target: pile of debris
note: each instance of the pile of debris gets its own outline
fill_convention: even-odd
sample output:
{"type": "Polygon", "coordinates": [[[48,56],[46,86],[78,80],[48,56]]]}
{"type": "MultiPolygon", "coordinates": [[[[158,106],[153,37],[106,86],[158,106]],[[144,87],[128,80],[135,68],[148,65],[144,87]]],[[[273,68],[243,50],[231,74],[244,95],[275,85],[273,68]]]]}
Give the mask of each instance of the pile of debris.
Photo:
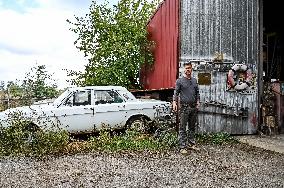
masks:
{"type": "Polygon", "coordinates": [[[264,87],[262,103],[261,108],[262,123],[260,128],[261,134],[270,135],[276,135],[278,132],[278,127],[276,119],[277,119],[276,108],[275,104],[276,98],[275,93],[273,92],[271,83],[264,83],[264,87]]]}

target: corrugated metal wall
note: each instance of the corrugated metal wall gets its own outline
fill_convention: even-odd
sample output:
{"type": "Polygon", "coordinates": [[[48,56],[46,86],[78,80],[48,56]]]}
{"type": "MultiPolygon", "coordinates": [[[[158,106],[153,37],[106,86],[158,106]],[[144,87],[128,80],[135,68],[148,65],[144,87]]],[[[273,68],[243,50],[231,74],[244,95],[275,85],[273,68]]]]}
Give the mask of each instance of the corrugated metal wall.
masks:
{"type": "MultiPolygon", "coordinates": [[[[205,79],[204,83],[200,84],[201,100],[202,104],[200,109],[199,118],[199,132],[213,132],[226,131],[233,134],[250,134],[255,133],[257,128],[258,104],[258,99],[257,76],[259,61],[259,5],[257,0],[182,0],[180,14],[180,41],[181,45],[180,52],[180,67],[183,67],[183,63],[187,61],[192,61],[194,65],[194,76],[200,81],[205,79]],[[227,84],[227,74],[230,68],[238,61],[245,63],[253,71],[253,85],[249,88],[241,92],[237,91],[228,91],[227,84]],[[218,55],[223,60],[215,64],[214,57],[216,61],[218,55]]],[[[183,68],[179,68],[180,76],[183,72],[183,68]]]]}
{"type": "Polygon", "coordinates": [[[148,27],[149,37],[150,40],[154,41],[155,45],[153,48],[153,50],[155,61],[154,65],[150,67],[145,67],[142,69],[140,78],[143,85],[144,89],[157,89],[174,87],[177,74],[178,70],[177,68],[179,56],[178,50],[179,22],[179,10],[180,0],[167,0],[162,3],[155,14],[153,16],[147,26],[148,27]]]}

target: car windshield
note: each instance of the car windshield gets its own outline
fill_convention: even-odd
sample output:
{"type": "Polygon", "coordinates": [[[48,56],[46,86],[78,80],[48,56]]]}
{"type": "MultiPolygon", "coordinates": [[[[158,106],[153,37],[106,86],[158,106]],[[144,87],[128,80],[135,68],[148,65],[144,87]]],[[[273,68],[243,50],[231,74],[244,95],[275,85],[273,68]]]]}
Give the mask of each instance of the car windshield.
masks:
{"type": "Polygon", "coordinates": [[[70,92],[68,89],[66,90],[56,99],[55,100],[53,103],[55,106],[59,106],[66,97],[69,97],[67,96],[71,93],[70,92]]]}

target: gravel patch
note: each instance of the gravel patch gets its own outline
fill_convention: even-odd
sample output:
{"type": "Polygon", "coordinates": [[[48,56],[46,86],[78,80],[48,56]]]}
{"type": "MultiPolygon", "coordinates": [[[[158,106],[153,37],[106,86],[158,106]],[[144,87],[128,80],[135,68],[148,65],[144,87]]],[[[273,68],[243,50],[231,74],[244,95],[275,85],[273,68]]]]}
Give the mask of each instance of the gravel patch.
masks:
{"type": "Polygon", "coordinates": [[[57,157],[51,156],[41,160],[30,158],[4,158],[0,159],[0,187],[60,187],[64,188],[73,187],[153,187],[219,187],[284,187],[284,154],[264,150],[243,144],[217,146],[215,145],[199,145],[200,151],[192,151],[187,155],[182,155],[175,151],[170,151],[166,153],[136,152],[114,153],[94,153],[70,155],[57,157]]]}

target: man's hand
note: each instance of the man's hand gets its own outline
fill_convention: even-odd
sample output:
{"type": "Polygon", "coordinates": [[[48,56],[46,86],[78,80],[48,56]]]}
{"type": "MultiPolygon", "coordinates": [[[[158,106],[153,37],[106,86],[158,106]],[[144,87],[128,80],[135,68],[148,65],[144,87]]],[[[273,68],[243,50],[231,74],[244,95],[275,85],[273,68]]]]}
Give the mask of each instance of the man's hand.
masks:
{"type": "Polygon", "coordinates": [[[200,102],[198,100],[197,103],[196,108],[199,109],[200,107],[200,102]]]}
{"type": "Polygon", "coordinates": [[[176,101],[173,101],[172,105],[173,103],[173,111],[176,112],[177,110],[177,105],[176,101]]]}

